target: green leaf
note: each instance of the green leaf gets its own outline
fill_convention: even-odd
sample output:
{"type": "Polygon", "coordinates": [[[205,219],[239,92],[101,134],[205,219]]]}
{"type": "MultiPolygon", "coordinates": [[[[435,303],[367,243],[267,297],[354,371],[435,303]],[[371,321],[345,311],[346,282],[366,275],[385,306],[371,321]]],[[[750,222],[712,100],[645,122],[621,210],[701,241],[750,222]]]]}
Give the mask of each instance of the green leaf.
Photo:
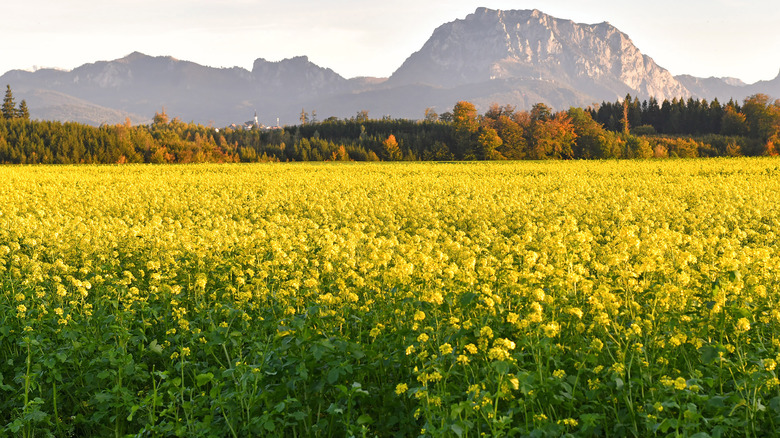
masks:
{"type": "Polygon", "coordinates": [[[357,420],[357,424],[360,425],[370,424],[374,421],[373,420],[371,416],[367,414],[363,414],[359,416],[357,420]]]}
{"type": "Polygon", "coordinates": [[[460,425],[454,424],[453,423],[450,427],[450,428],[458,437],[462,437],[463,435],[464,430],[463,429],[460,425]]]}
{"type": "Polygon", "coordinates": [[[159,345],[156,340],[152,340],[148,346],[148,349],[153,352],[158,354],[162,354],[163,350],[162,346],[159,345]]]}
{"type": "Polygon", "coordinates": [[[329,384],[333,384],[337,382],[339,378],[340,374],[340,372],[339,368],[333,368],[329,370],[327,377],[327,381],[329,384]]]}
{"type": "Polygon", "coordinates": [[[95,399],[98,404],[103,404],[108,402],[112,400],[113,398],[112,394],[102,392],[95,395],[95,399]]]}
{"type": "Polygon", "coordinates": [[[214,377],[213,373],[209,372],[209,373],[200,374],[196,376],[196,383],[199,387],[204,385],[212,381],[214,377]]]}
{"type": "Polygon", "coordinates": [[[739,308],[735,310],[735,312],[738,316],[749,319],[752,318],[752,313],[749,309],[742,307],[739,308]]]}
{"type": "Polygon", "coordinates": [[[477,295],[472,292],[468,292],[466,293],[461,295],[460,300],[460,304],[464,306],[465,306],[473,302],[477,295]]]}
{"type": "Polygon", "coordinates": [[[503,361],[498,361],[492,363],[493,368],[500,374],[504,374],[508,373],[509,369],[509,365],[507,362],[503,361]]]}
{"type": "Polygon", "coordinates": [[[602,414],[581,414],[580,419],[584,426],[594,426],[600,424],[602,419],[605,416],[602,414]]]}
{"type": "Polygon", "coordinates": [[[326,348],[318,343],[316,343],[311,346],[311,353],[315,360],[320,361],[325,353],[326,352],[326,348]]]}
{"type": "Polygon", "coordinates": [[[701,347],[700,346],[699,350],[701,357],[702,362],[706,365],[712,364],[715,360],[719,358],[719,350],[715,346],[709,345],[705,345],[701,347]]]}
{"type": "Polygon", "coordinates": [[[24,416],[26,419],[31,420],[36,423],[42,422],[48,417],[47,413],[37,409],[24,416]]]}
{"type": "Polygon", "coordinates": [[[0,373],[0,390],[6,391],[10,391],[12,388],[11,386],[4,383],[4,377],[2,373],[0,373]]]}
{"type": "Polygon", "coordinates": [[[9,430],[14,433],[18,433],[25,424],[22,420],[23,419],[17,418],[14,422],[7,426],[9,430]]]}
{"type": "Polygon", "coordinates": [[[300,363],[298,367],[297,368],[298,376],[302,378],[301,379],[305,380],[308,379],[309,374],[307,369],[305,365],[305,363],[300,363]]]}
{"type": "Polygon", "coordinates": [[[131,412],[127,417],[127,421],[132,421],[135,413],[137,412],[140,407],[141,406],[135,405],[131,407],[131,412]]]}
{"type": "Polygon", "coordinates": [[[450,414],[452,419],[456,419],[464,410],[466,408],[462,405],[458,404],[459,405],[452,405],[451,410],[451,414],[450,414]]]}
{"type": "Polygon", "coordinates": [[[779,413],[780,413],[780,396],[776,396],[769,401],[769,406],[774,412],[779,413]]]}
{"type": "MultiPolygon", "coordinates": [[[[710,408],[721,408],[721,409],[726,407],[726,397],[722,396],[714,396],[707,400],[707,406],[710,408]]],[[[780,396],[778,399],[778,406],[780,409],[780,396]]]]}

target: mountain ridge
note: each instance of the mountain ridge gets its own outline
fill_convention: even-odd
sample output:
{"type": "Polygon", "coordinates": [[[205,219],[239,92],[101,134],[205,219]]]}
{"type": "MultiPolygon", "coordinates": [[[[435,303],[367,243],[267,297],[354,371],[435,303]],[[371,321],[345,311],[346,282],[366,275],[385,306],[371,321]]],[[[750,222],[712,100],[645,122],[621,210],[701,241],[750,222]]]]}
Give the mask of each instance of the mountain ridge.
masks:
{"type": "Polygon", "coordinates": [[[264,123],[275,124],[277,116],[286,124],[297,123],[301,111],[316,111],[320,118],[352,116],[365,109],[374,117],[422,118],[426,108],[446,112],[459,100],[470,100],[482,111],[492,103],[509,104],[526,110],[539,101],[559,109],[621,99],[627,94],[643,99],[652,96],[660,100],[676,98],[739,99],[758,92],[780,96],[780,77],[747,85],[732,78],[698,78],[687,75],[674,76],[635,46],[628,35],[606,22],[585,24],[548,15],[538,10],[497,10],[478,7],[472,15],[438,26],[422,47],[411,55],[387,78],[345,78],[331,69],[313,64],[306,55],[275,61],[256,58],[250,71],[240,67],[222,68],[210,67],[168,56],[150,56],[136,51],[116,60],[87,63],[69,71],[43,69],[32,72],[13,69],[0,77],[13,88],[17,100],[30,96],[37,96],[30,108],[33,118],[49,117],[53,113],[67,121],[67,107],[71,104],[81,121],[90,113],[96,114],[91,124],[100,124],[123,114],[133,120],[147,120],[161,108],[182,120],[221,126],[245,120],[257,109],[264,123]]]}

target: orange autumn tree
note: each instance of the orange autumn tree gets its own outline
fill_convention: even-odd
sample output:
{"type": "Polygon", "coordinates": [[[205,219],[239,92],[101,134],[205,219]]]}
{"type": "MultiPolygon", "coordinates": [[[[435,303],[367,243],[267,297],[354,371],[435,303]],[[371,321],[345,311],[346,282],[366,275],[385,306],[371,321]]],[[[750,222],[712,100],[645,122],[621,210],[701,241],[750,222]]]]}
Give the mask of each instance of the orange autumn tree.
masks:
{"type": "Polygon", "coordinates": [[[568,159],[573,157],[573,148],[577,137],[571,117],[565,112],[559,112],[553,115],[549,107],[541,103],[535,105],[531,112],[531,138],[529,150],[529,156],[533,159],[568,159]]]}
{"type": "Polygon", "coordinates": [[[383,141],[382,145],[383,145],[382,149],[383,159],[387,161],[397,161],[402,159],[402,153],[395,136],[392,134],[390,134],[387,139],[383,141]]]}

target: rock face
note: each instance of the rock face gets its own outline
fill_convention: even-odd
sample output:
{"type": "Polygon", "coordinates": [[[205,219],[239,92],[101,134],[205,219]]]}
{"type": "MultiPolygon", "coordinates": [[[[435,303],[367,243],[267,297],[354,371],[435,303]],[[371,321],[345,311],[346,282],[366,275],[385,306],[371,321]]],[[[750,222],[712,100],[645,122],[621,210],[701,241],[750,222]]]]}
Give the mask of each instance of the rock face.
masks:
{"type": "Polygon", "coordinates": [[[607,23],[588,25],[555,18],[536,10],[501,11],[481,8],[464,19],[443,25],[436,30],[420,51],[412,55],[390,78],[390,83],[397,84],[419,83],[448,88],[498,79],[518,79],[550,81],[582,91],[600,100],[626,96],[626,92],[643,97],[654,96],[658,98],[688,97],[690,93],[668,72],[638,50],[626,35],[607,23]]]}
{"type": "Polygon", "coordinates": [[[718,97],[723,102],[759,93],[780,97],[780,78],[748,85],[733,79],[674,77],[637,49],[628,36],[607,23],[582,24],[549,16],[537,10],[502,11],[480,8],[465,18],[438,27],[420,50],[410,56],[390,78],[344,78],[333,71],[316,65],[303,56],[272,62],[257,58],[251,71],[241,68],[212,68],[168,57],[152,57],[136,52],[120,59],[86,64],[71,71],[41,70],[35,72],[11,71],[0,77],[0,84],[10,84],[17,100],[27,99],[32,118],[79,121],[94,124],[109,123],[129,117],[135,123],[147,121],[164,107],[169,115],[187,121],[224,126],[250,119],[256,110],[262,124],[275,124],[278,117],[283,124],[297,124],[301,110],[316,111],[319,120],[332,116],[348,118],[365,109],[371,117],[422,118],[427,107],[441,113],[450,110],[459,99],[473,102],[481,113],[492,103],[515,105],[518,109],[528,109],[540,101],[557,110],[621,99],[628,93],[641,99],[708,98],[718,97]]]}

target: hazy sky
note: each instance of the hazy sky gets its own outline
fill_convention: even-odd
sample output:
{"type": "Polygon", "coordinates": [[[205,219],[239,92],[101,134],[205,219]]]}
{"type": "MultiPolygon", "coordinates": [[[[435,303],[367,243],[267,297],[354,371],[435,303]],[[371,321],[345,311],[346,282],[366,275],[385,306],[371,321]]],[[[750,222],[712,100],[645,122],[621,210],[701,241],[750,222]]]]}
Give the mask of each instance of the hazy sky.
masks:
{"type": "Polygon", "coordinates": [[[4,38],[0,38],[0,73],[13,69],[31,69],[35,66],[71,69],[87,62],[117,59],[135,51],[153,55],[166,55],[215,67],[251,67],[256,57],[274,61],[298,55],[308,55],[311,61],[345,76],[389,76],[410,55],[421,48],[438,25],[466,16],[480,6],[496,9],[537,9],[554,16],[584,23],[609,22],[628,35],[639,49],[673,74],[736,77],[750,83],[774,78],[780,69],[780,3],[776,0],[610,0],[594,1],[572,0],[391,0],[379,2],[368,0],[99,0],[8,0],[2,6],[4,38]]]}

